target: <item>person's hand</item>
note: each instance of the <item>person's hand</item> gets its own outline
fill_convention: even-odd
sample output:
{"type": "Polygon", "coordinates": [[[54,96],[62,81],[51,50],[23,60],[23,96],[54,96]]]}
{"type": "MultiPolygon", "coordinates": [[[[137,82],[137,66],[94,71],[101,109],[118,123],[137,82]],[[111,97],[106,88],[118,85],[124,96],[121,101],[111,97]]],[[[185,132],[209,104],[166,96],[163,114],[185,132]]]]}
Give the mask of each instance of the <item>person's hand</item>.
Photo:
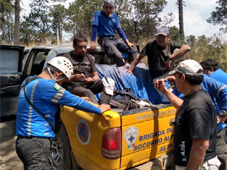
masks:
{"type": "Polygon", "coordinates": [[[89,77],[85,79],[85,84],[89,84],[94,82],[94,79],[91,77],[89,77]]]}
{"type": "Polygon", "coordinates": [[[127,73],[133,74],[131,70],[127,69],[124,71],[127,73]]]}
{"type": "Polygon", "coordinates": [[[169,76],[164,79],[170,82],[174,82],[173,81],[175,82],[175,77],[173,76],[169,76]]]}
{"type": "Polygon", "coordinates": [[[217,124],[222,122],[226,122],[225,121],[227,118],[227,116],[225,115],[218,115],[217,118],[217,124]]]}
{"type": "Polygon", "coordinates": [[[129,42],[127,44],[130,48],[135,46],[135,45],[129,42]]]}
{"type": "Polygon", "coordinates": [[[90,46],[91,50],[95,50],[97,46],[95,42],[96,41],[91,41],[90,46]]]}
{"type": "Polygon", "coordinates": [[[82,73],[80,74],[76,74],[71,77],[70,81],[84,81],[85,77],[86,76],[82,73]]]}
{"type": "Polygon", "coordinates": [[[110,108],[110,105],[106,104],[103,104],[99,105],[100,110],[101,108],[101,113],[103,113],[108,110],[110,110],[111,106],[110,108]]]}
{"type": "Polygon", "coordinates": [[[167,89],[165,84],[164,79],[159,79],[155,81],[154,86],[154,87],[160,91],[160,92],[164,94],[168,89],[167,89]]]}
{"type": "Polygon", "coordinates": [[[170,60],[168,59],[165,65],[165,66],[168,71],[172,68],[171,67],[172,60],[170,60]]]}
{"type": "Polygon", "coordinates": [[[82,99],[86,101],[90,101],[91,100],[87,97],[81,97],[82,99]]]}

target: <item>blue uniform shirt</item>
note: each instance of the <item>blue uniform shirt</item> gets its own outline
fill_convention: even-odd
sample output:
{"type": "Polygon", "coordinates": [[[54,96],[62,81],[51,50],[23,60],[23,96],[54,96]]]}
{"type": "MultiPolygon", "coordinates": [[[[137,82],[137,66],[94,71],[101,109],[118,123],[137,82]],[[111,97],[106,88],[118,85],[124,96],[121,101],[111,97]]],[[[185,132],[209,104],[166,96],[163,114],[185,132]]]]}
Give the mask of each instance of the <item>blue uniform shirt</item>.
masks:
{"type": "Polygon", "coordinates": [[[215,71],[209,74],[208,76],[214,79],[227,85],[227,73],[226,73],[220,68],[215,71]]]}
{"type": "Polygon", "coordinates": [[[106,15],[105,14],[103,10],[99,11],[96,11],[93,17],[92,24],[92,26],[98,26],[98,38],[105,36],[114,36],[115,34],[115,30],[120,29],[121,27],[118,16],[113,12],[112,11],[112,15],[110,17],[106,15]]]}
{"type": "MultiPolygon", "coordinates": [[[[101,113],[101,109],[96,107],[80,98],[75,96],[51,80],[39,78],[39,79],[34,80],[27,84],[25,88],[26,90],[26,94],[28,98],[31,102],[40,112],[44,114],[47,119],[55,126],[55,114],[60,104],[61,105],[65,105],[70,106],[83,111],[91,112],[99,114],[101,113]]],[[[24,96],[24,91],[25,90],[21,89],[18,100],[17,108],[16,131],[16,135],[21,136],[27,136],[48,137],[56,137],[51,127],[47,121],[29,105],[24,96]]]]}

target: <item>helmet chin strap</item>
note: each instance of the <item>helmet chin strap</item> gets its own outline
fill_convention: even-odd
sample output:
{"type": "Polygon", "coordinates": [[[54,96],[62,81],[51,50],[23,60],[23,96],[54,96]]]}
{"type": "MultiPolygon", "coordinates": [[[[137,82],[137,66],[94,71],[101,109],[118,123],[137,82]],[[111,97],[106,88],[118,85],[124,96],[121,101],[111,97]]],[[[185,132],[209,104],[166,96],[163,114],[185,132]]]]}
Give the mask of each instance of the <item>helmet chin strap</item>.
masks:
{"type": "Polygon", "coordinates": [[[55,78],[51,72],[49,67],[47,67],[47,70],[51,78],[51,80],[55,81],[55,82],[65,79],[67,77],[61,77],[57,79],[55,78]]]}

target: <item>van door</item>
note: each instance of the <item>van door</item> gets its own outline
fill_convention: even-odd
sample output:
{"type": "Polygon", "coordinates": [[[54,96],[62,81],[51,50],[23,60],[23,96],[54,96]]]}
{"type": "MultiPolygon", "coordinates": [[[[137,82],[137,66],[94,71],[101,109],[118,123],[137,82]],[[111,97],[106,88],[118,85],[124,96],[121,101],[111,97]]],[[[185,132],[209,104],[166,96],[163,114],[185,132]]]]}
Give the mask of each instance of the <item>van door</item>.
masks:
{"type": "Polygon", "coordinates": [[[20,85],[22,82],[22,63],[24,51],[24,47],[20,46],[2,45],[0,45],[0,118],[7,116],[16,115],[17,100],[20,89],[20,85]]]}
{"type": "Polygon", "coordinates": [[[33,48],[35,49],[31,49],[24,64],[23,77],[25,78],[29,76],[39,75],[42,71],[44,64],[50,50],[51,49],[39,48],[41,49],[33,48]]]}

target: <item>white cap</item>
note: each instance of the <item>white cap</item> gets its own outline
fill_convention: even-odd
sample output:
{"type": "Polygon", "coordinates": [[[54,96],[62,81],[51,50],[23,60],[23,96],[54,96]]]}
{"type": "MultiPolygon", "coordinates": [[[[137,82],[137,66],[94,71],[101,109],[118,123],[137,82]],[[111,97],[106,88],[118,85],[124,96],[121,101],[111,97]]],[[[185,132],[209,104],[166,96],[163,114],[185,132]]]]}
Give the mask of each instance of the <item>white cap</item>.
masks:
{"type": "Polygon", "coordinates": [[[110,5],[114,7],[115,5],[115,4],[114,0],[104,0],[104,5],[110,5]]]}
{"type": "Polygon", "coordinates": [[[63,72],[65,76],[69,79],[70,79],[73,74],[73,66],[70,60],[63,56],[58,56],[50,60],[47,64],[54,66],[54,67],[63,72]]]}
{"type": "Polygon", "coordinates": [[[173,71],[169,72],[169,75],[171,75],[177,72],[180,73],[187,75],[191,75],[196,76],[203,75],[203,69],[201,65],[196,61],[194,60],[188,59],[183,61],[182,61],[179,63],[177,65],[174,69],[173,71]]]}
{"type": "Polygon", "coordinates": [[[166,27],[162,27],[158,29],[156,35],[156,36],[160,35],[164,35],[165,36],[169,35],[169,29],[166,27]]]}
{"type": "Polygon", "coordinates": [[[109,95],[113,95],[114,94],[114,90],[115,82],[112,78],[108,78],[104,77],[102,79],[102,84],[103,82],[104,89],[103,89],[105,93],[109,95]]]}

